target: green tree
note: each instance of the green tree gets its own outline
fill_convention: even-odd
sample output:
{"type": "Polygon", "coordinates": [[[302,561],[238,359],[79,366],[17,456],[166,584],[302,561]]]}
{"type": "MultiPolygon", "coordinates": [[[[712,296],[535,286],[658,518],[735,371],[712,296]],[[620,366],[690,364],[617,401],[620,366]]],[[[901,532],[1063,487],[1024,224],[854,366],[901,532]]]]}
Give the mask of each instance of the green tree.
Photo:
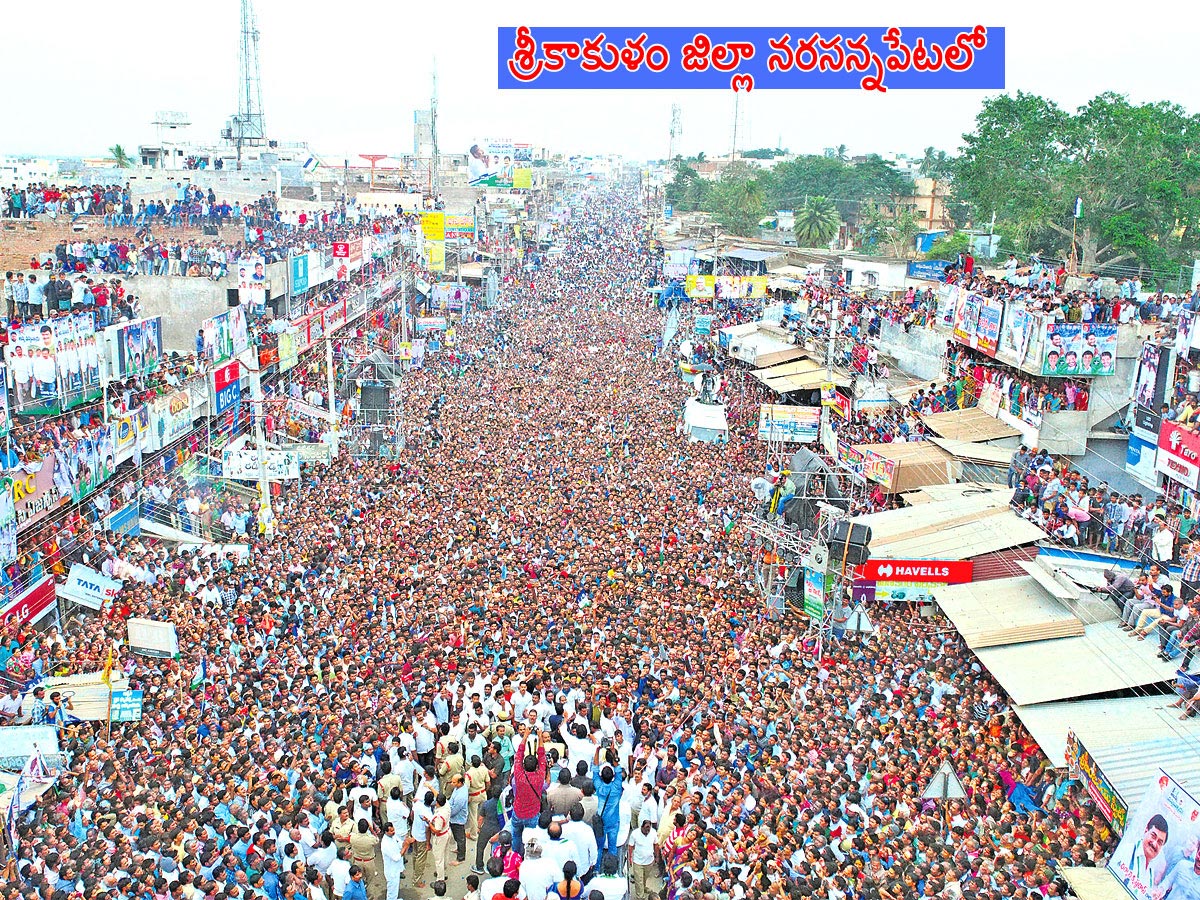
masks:
{"type": "Polygon", "coordinates": [[[825,247],[838,235],[841,225],[841,219],[834,203],[823,197],[813,197],[795,213],[794,231],[798,245],[804,247],[825,247]]]}
{"type": "Polygon", "coordinates": [[[117,167],[123,169],[133,168],[133,162],[121,144],[114,144],[108,151],[114,162],[117,167]]]}
{"type": "Polygon", "coordinates": [[[890,206],[868,203],[861,209],[859,230],[862,240],[862,250],[867,253],[905,258],[912,256],[915,251],[915,238],[921,229],[921,222],[916,214],[908,205],[890,206]]]}
{"type": "Polygon", "coordinates": [[[1163,102],[1135,105],[1122,95],[1103,93],[1072,113],[1039,96],[1018,92],[1015,96],[1001,95],[985,102],[954,166],[955,196],[970,203],[977,221],[996,213],[998,221],[1030,241],[1066,257],[1071,251],[1073,229],[1083,271],[1090,271],[1132,260],[1155,268],[1187,259],[1200,245],[1200,119],[1176,105],[1163,102]],[[1083,200],[1083,216],[1073,222],[1075,197],[1083,200]]]}
{"type": "Polygon", "coordinates": [[[946,260],[954,261],[959,253],[965,253],[969,247],[970,238],[967,232],[957,231],[939,238],[932,243],[925,256],[929,260],[946,260]]]}
{"type": "Polygon", "coordinates": [[[752,236],[756,234],[758,223],[766,210],[765,195],[756,170],[744,163],[734,162],[727,166],[709,192],[705,202],[705,208],[731,235],[752,236]]]}
{"type": "Polygon", "coordinates": [[[762,159],[769,160],[786,154],[786,151],[780,148],[759,148],[739,153],[741,157],[747,159],[762,159]]]}
{"type": "Polygon", "coordinates": [[[679,155],[672,162],[674,176],[666,186],[666,198],[681,211],[697,211],[703,209],[710,189],[710,183],[701,178],[696,169],[691,166],[679,155]]]}
{"type": "Polygon", "coordinates": [[[843,221],[855,226],[859,218],[859,209],[865,201],[888,202],[898,197],[911,196],[912,182],[879,156],[873,155],[857,163],[844,162],[834,156],[806,155],[778,164],[765,177],[765,189],[770,207],[774,209],[796,208],[803,205],[807,197],[826,197],[834,202],[843,221]]]}

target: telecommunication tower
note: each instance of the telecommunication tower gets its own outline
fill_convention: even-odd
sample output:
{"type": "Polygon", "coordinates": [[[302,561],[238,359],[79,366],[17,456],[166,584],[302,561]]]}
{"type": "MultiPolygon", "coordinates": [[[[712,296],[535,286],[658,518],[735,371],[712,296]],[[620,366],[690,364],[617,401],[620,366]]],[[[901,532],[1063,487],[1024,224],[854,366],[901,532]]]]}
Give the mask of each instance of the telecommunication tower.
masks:
{"type": "Polygon", "coordinates": [[[238,170],[242,168],[242,147],[264,141],[265,137],[259,58],[259,34],[251,0],[240,0],[241,14],[241,40],[239,56],[239,89],[238,112],[230,120],[224,136],[236,145],[238,170]]]}
{"type": "Polygon", "coordinates": [[[671,108],[670,140],[669,142],[668,163],[674,160],[682,133],[681,118],[681,110],[678,104],[673,104],[671,108]]]}

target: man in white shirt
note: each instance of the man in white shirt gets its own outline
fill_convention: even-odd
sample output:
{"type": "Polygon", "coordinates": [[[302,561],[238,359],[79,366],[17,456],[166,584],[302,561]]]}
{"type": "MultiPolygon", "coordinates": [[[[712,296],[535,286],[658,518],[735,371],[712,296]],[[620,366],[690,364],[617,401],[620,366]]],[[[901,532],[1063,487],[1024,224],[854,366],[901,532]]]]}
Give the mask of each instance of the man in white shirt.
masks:
{"type": "Polygon", "coordinates": [[[624,900],[627,894],[628,882],[626,878],[617,875],[619,861],[615,855],[606,854],[601,864],[601,875],[588,882],[588,891],[600,891],[603,895],[605,900],[624,900]]]}
{"type": "Polygon", "coordinates": [[[549,890],[563,878],[562,868],[554,860],[544,857],[541,843],[536,841],[524,841],[525,856],[520,866],[519,875],[521,886],[527,896],[531,898],[545,897],[549,890]]]}
{"type": "Polygon", "coordinates": [[[575,845],[563,836],[563,826],[557,822],[552,822],[547,829],[549,840],[544,843],[543,848],[544,856],[554,862],[562,868],[568,860],[575,861],[577,872],[581,875],[587,871],[585,863],[575,845]]]}
{"type": "Polygon", "coordinates": [[[0,700],[0,725],[12,725],[19,716],[23,698],[18,687],[12,686],[7,695],[0,700]]]}
{"type": "Polygon", "coordinates": [[[629,865],[632,878],[632,900],[646,900],[649,894],[648,881],[655,873],[655,852],[657,836],[648,819],[643,819],[639,828],[631,833],[627,844],[629,865]]]}
{"type": "Polygon", "coordinates": [[[594,874],[598,859],[598,850],[595,833],[592,827],[583,821],[584,813],[582,803],[576,802],[570,809],[570,820],[562,826],[562,834],[574,847],[581,860],[578,867],[582,878],[585,882],[594,874]]]}

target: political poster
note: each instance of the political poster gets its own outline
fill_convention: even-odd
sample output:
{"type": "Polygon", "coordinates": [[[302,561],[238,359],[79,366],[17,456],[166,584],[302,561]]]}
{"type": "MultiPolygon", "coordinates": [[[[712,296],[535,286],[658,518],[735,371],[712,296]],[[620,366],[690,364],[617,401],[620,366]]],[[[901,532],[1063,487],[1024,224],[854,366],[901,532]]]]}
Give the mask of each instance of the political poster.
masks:
{"type": "Polygon", "coordinates": [[[492,187],[511,188],[514,184],[514,172],[519,162],[529,161],[529,145],[519,145],[525,160],[518,160],[518,147],[509,139],[483,138],[472,144],[468,154],[468,177],[470,185],[480,187],[492,187]]]}
{"type": "Polygon", "coordinates": [[[777,440],[790,443],[810,443],[816,441],[819,433],[820,411],[818,407],[791,406],[775,404],[761,404],[757,436],[760,441],[777,440]]]}
{"type": "Polygon", "coordinates": [[[1083,323],[1052,323],[1046,323],[1043,353],[1042,375],[1051,376],[1099,376],[1116,374],[1117,326],[1113,324],[1083,323]]]}
{"type": "Polygon", "coordinates": [[[264,474],[268,481],[298,480],[300,476],[300,460],[297,451],[265,450],[260,453],[255,449],[225,450],[222,459],[222,473],[224,477],[233,479],[258,481],[264,474]]]}
{"type": "Polygon", "coordinates": [[[1031,335],[1038,321],[1028,310],[1024,302],[1015,300],[1009,301],[1004,313],[998,348],[995,354],[997,358],[1014,366],[1020,367],[1024,363],[1031,335]]]}
{"type": "Polygon", "coordinates": [[[955,340],[962,344],[971,345],[977,331],[981,303],[981,299],[978,295],[964,291],[959,293],[954,312],[953,333],[955,340]]]}
{"type": "Polygon", "coordinates": [[[1107,867],[1124,889],[1136,900],[1161,900],[1166,896],[1186,898],[1195,897],[1200,867],[1200,804],[1168,773],[1160,768],[1134,812],[1130,813],[1120,841],[1110,858],[1107,867]]]}
{"type": "Polygon", "coordinates": [[[28,323],[10,330],[5,359],[13,384],[13,411],[22,415],[56,414],[99,398],[102,392],[100,380],[100,353],[91,313],[76,313],[39,323],[28,323]]]}
{"type": "Polygon", "coordinates": [[[1078,739],[1074,732],[1069,730],[1067,736],[1066,756],[1071,776],[1081,780],[1085,784],[1087,791],[1099,810],[1118,832],[1126,827],[1128,811],[1124,802],[1091,755],[1078,739]]]}
{"type": "Polygon", "coordinates": [[[1080,358],[1080,374],[1087,376],[1105,376],[1114,375],[1116,371],[1117,349],[1117,325],[1113,323],[1083,323],[1083,343],[1080,358]]]}
{"type": "Polygon", "coordinates": [[[432,293],[432,303],[433,309],[450,312],[462,312],[470,290],[464,283],[448,283],[433,284],[432,293]]]}
{"type": "Polygon", "coordinates": [[[686,278],[690,271],[695,257],[694,251],[689,249],[671,250],[666,252],[663,264],[663,275],[667,278],[686,278]]]}
{"type": "Polygon", "coordinates": [[[473,215],[445,214],[444,227],[444,239],[464,239],[470,241],[475,241],[475,221],[473,215]]]}
{"type": "Polygon", "coordinates": [[[239,302],[243,307],[259,308],[265,305],[267,281],[265,267],[265,259],[261,256],[250,256],[239,260],[237,267],[239,302]]]}
{"type": "Polygon", "coordinates": [[[430,272],[445,272],[445,243],[442,241],[429,241],[425,243],[424,253],[427,266],[430,272]]]}
{"type": "Polygon", "coordinates": [[[138,320],[114,327],[115,356],[113,360],[113,370],[118,378],[125,379],[151,373],[157,371],[162,356],[161,333],[161,316],[150,319],[138,320]]]}
{"type": "Polygon", "coordinates": [[[309,275],[310,269],[308,253],[301,253],[290,258],[291,273],[291,291],[292,295],[304,293],[309,287],[309,275]]]}
{"type": "Polygon", "coordinates": [[[0,485],[0,566],[6,566],[17,559],[17,538],[16,509],[12,491],[7,478],[0,485]]]}
{"type": "Polygon", "coordinates": [[[954,263],[943,260],[926,260],[922,261],[910,261],[907,265],[907,277],[920,280],[944,282],[945,278],[945,269],[954,263]]]}
{"type": "Polygon", "coordinates": [[[4,437],[10,432],[12,423],[9,409],[8,394],[8,385],[9,385],[7,365],[0,362],[0,438],[4,437]]]}
{"type": "Polygon", "coordinates": [[[1004,301],[997,297],[981,297],[974,340],[972,344],[973,348],[978,350],[991,357],[995,357],[998,348],[1004,305],[1004,301]]]}
{"type": "Polygon", "coordinates": [[[69,485],[70,495],[75,502],[83,500],[115,471],[116,465],[112,428],[108,424],[84,430],[80,438],[55,450],[55,481],[61,485],[69,485]]]}
{"type": "Polygon", "coordinates": [[[110,720],[115,723],[140,721],[143,714],[143,691],[137,690],[113,691],[112,696],[110,720]]]}
{"type": "Polygon", "coordinates": [[[695,334],[707,336],[711,334],[714,317],[710,315],[704,315],[695,317],[694,328],[695,334]]]}
{"type": "Polygon", "coordinates": [[[817,569],[805,567],[804,574],[803,610],[808,617],[817,618],[823,616],[825,608],[825,580],[824,573],[817,569]]]}
{"type": "Polygon", "coordinates": [[[423,237],[428,241],[442,241],[446,239],[446,214],[441,211],[424,211],[419,214],[423,237]]]}
{"type": "Polygon", "coordinates": [[[147,449],[157,451],[167,447],[191,431],[193,423],[191,395],[186,391],[176,391],[153,398],[149,404],[149,436],[147,449]]]}

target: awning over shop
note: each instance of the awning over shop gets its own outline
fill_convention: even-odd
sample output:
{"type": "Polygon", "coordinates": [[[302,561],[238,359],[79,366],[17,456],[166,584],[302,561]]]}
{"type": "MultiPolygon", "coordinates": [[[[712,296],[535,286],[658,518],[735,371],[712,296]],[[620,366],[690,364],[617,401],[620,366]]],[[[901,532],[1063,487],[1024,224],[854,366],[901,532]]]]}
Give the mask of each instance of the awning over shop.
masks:
{"type": "Polygon", "coordinates": [[[779,378],[808,373],[819,369],[824,371],[824,365],[815,360],[808,358],[804,350],[796,348],[800,354],[799,358],[777,364],[769,364],[759,367],[754,373],[755,377],[765,381],[774,378],[779,378]]]}
{"type": "Polygon", "coordinates": [[[910,506],[914,506],[927,503],[979,495],[997,491],[997,486],[993,483],[962,481],[954,484],[944,485],[928,485],[914,491],[903,493],[903,499],[910,506]]]}
{"type": "Polygon", "coordinates": [[[1085,634],[1081,636],[979,649],[976,653],[980,661],[1004,688],[1016,703],[1022,706],[1081,697],[1164,682],[1172,678],[1177,666],[1176,661],[1164,662],[1147,654],[1132,652],[1128,636],[1120,629],[1118,620],[1112,620],[1087,626],[1085,634]]]}
{"type": "Polygon", "coordinates": [[[461,265],[457,272],[462,279],[477,280],[482,280],[484,276],[483,267],[482,263],[470,262],[461,265]]]}
{"type": "Polygon", "coordinates": [[[1012,457],[1012,450],[988,444],[965,440],[961,440],[932,437],[930,442],[940,447],[958,459],[985,465],[1007,467],[1012,457]]]}
{"type": "Polygon", "coordinates": [[[807,358],[807,351],[799,347],[794,347],[774,353],[760,354],[756,359],[756,363],[759,367],[758,371],[762,372],[766,369],[772,367],[783,368],[782,364],[807,358]]]}
{"type": "Polygon", "coordinates": [[[922,420],[931,431],[943,438],[975,442],[1014,437],[1021,435],[1018,430],[989,415],[977,406],[961,410],[952,410],[921,417],[922,420]]]}
{"type": "Polygon", "coordinates": [[[1151,777],[1162,767],[1183,783],[1195,788],[1200,787],[1200,753],[1196,753],[1200,735],[1200,720],[1179,721],[1176,709],[1167,709],[1164,695],[1113,699],[1057,702],[1015,706],[1014,711],[1051,762],[1058,767],[1064,765],[1068,732],[1073,732],[1097,763],[1130,808],[1135,807],[1151,777]]]}
{"type": "Polygon", "coordinates": [[[1041,590],[1032,576],[1015,577],[939,587],[934,590],[934,599],[972,649],[1083,635],[1085,631],[1084,623],[1053,598],[1041,590]]]}
{"type": "Polygon", "coordinates": [[[819,366],[815,369],[787,376],[767,378],[756,376],[768,387],[780,394],[784,394],[801,390],[811,390],[817,388],[827,380],[827,374],[823,366],[819,366]]]}
{"type": "Polygon", "coordinates": [[[900,493],[933,484],[946,484],[954,482],[962,472],[960,466],[949,453],[928,442],[902,442],[854,446],[861,453],[870,453],[893,462],[897,465],[891,484],[888,488],[888,493],[900,493]]]}
{"type": "Polygon", "coordinates": [[[1005,488],[954,499],[943,500],[858,517],[855,521],[869,525],[873,532],[871,547],[873,556],[907,559],[916,558],[960,560],[1034,543],[1047,537],[1045,532],[1024,518],[1014,515],[1008,505],[1011,492],[1005,488]]]}

